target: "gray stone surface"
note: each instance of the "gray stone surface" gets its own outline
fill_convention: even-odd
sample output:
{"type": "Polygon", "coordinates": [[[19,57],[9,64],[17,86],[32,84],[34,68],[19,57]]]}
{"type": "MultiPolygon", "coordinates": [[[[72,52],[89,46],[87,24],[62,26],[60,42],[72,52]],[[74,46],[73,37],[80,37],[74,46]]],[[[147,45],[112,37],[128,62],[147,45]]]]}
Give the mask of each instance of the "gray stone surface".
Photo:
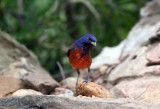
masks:
{"type": "Polygon", "coordinates": [[[0,109],[158,109],[158,106],[152,106],[148,104],[131,100],[127,99],[112,99],[94,98],[86,98],[68,97],[52,96],[48,96],[42,95],[44,96],[32,96],[16,97],[0,98],[0,109]]]}

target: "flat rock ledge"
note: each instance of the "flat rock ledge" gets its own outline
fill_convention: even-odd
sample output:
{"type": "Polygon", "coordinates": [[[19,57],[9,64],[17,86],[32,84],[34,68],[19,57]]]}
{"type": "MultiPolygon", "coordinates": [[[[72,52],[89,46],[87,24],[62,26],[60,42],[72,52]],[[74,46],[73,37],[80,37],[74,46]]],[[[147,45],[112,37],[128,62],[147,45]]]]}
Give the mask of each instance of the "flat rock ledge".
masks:
{"type": "Polygon", "coordinates": [[[34,96],[28,95],[29,96],[17,97],[12,97],[0,98],[0,109],[138,109],[160,109],[160,106],[153,106],[149,104],[141,102],[136,101],[129,99],[122,98],[118,99],[114,99],[98,98],[92,98],[86,97],[88,98],[72,97],[67,97],[59,96],[51,95],[53,96],[42,95],[38,95],[34,96]]]}

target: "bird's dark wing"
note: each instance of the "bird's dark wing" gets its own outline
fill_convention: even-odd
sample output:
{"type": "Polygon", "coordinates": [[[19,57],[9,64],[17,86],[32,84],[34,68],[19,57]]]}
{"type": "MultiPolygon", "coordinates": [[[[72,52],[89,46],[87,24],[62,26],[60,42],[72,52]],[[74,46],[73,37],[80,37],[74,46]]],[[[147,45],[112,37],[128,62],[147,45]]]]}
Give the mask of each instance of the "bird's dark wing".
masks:
{"type": "Polygon", "coordinates": [[[67,54],[68,58],[70,54],[70,49],[68,49],[67,54]]]}

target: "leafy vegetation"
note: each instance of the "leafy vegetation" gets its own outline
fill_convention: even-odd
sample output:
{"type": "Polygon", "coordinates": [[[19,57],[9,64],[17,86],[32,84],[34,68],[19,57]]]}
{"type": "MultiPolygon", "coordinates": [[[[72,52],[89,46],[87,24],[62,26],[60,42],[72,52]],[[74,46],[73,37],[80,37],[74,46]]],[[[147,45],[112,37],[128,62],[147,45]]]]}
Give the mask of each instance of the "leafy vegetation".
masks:
{"type": "Polygon", "coordinates": [[[0,0],[0,29],[9,33],[10,34],[21,43],[25,45],[37,55],[43,67],[44,67],[49,71],[55,76],[59,71],[57,66],[56,61],[59,61],[62,65],[66,73],[71,67],[66,56],[66,53],[69,47],[75,40],[84,35],[88,33],[92,33],[97,37],[98,41],[98,47],[92,50],[92,57],[98,54],[104,46],[115,46],[126,37],[129,31],[134,24],[138,21],[139,17],[139,10],[144,4],[148,0],[0,0]]]}

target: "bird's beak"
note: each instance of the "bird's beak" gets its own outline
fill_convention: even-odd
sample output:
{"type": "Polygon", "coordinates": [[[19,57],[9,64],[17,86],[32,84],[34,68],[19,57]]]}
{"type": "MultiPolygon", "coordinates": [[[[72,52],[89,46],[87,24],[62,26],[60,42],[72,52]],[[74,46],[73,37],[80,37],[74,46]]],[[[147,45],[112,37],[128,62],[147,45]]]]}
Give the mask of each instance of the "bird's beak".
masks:
{"type": "Polygon", "coordinates": [[[96,46],[96,42],[92,42],[90,43],[94,46],[96,46]]]}

